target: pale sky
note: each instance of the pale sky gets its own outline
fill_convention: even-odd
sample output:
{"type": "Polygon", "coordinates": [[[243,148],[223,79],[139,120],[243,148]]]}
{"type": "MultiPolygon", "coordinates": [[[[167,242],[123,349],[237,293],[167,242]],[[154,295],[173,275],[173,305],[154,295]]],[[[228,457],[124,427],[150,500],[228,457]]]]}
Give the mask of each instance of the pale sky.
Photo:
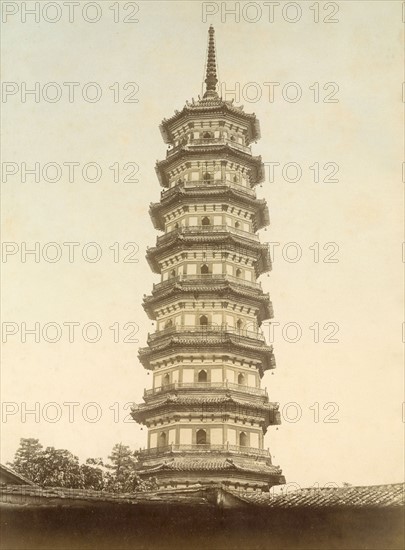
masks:
{"type": "MultiPolygon", "coordinates": [[[[314,23],[313,2],[300,2],[301,18],[295,23],[285,21],[279,7],[271,23],[267,6],[257,3],[239,2],[240,22],[224,14],[224,2],[210,2],[209,10],[219,12],[202,20],[202,2],[138,2],[137,23],[122,22],[136,4],[130,2],[125,13],[109,0],[98,3],[101,19],[93,24],[83,20],[81,2],[72,24],[66,7],[55,24],[45,21],[56,17],[52,6],[39,13],[39,24],[29,15],[25,23],[20,2],[3,2],[9,13],[3,26],[3,79],[14,93],[3,97],[3,238],[17,253],[3,258],[3,326],[18,328],[3,347],[2,396],[2,463],[11,460],[21,437],[38,437],[43,444],[69,449],[81,458],[107,456],[114,444],[121,441],[134,449],[146,446],[146,430],[124,419],[128,412],[127,402],[141,402],[144,387],[150,387],[151,379],[136,357],[153,327],[140,303],[159,279],[150,270],[145,258],[146,247],[154,245],[157,234],[148,216],[148,204],[159,200],[160,187],[154,170],[155,160],[164,158],[166,149],[157,126],[201,91],[208,25],[215,26],[220,79],[224,90],[241,90],[235,101],[260,119],[262,137],[252,150],[266,162],[297,163],[303,169],[300,182],[283,181],[279,166],[271,183],[268,172],[258,195],[268,201],[272,225],[260,234],[262,241],[275,242],[273,272],[261,278],[264,290],[270,292],[275,311],[274,346],[278,369],[262,378],[272,401],[280,401],[283,425],[269,429],[265,440],[288,480],[304,486],[328,483],[377,484],[401,481],[403,474],[403,265],[401,255],[403,236],[403,105],[402,100],[404,27],[401,2],[349,1],[331,3],[339,8],[335,15],[320,8],[320,23],[314,23]],[[20,181],[22,164],[59,163],[63,169],[59,181],[20,181]],[[22,322],[30,329],[35,324],[57,323],[63,330],[59,343],[35,342],[33,335],[22,341],[22,322]],[[58,262],[35,261],[32,255],[21,261],[23,242],[30,249],[39,241],[40,250],[51,257],[56,250],[46,243],[57,242],[64,252],[58,262]],[[130,163],[139,165],[138,182],[115,182],[112,168],[130,163]],[[337,182],[314,182],[314,164],[319,162],[321,179],[327,162],[338,164],[337,182]],[[98,323],[103,332],[97,343],[85,342],[81,330],[86,323],[98,323]],[[84,181],[82,167],[92,161],[102,168],[100,181],[84,181]],[[101,260],[92,264],[81,257],[84,246],[90,257],[96,249],[84,245],[96,241],[102,252],[101,260]],[[123,343],[125,323],[138,324],[137,343],[123,343]],[[296,334],[280,330],[289,322],[300,325],[303,336],[295,343],[285,341],[296,334]],[[123,246],[132,241],[138,246],[137,263],[123,263],[122,258],[134,249],[123,246]],[[94,81],[103,96],[94,104],[83,99],[82,90],[91,98],[97,87],[84,87],[94,81]],[[20,100],[24,81],[28,90],[39,82],[39,102],[31,94],[20,100]],[[323,328],[327,322],[338,326],[337,343],[322,342],[334,325],[323,328]],[[81,163],[74,181],[70,183],[66,162],[81,163]],[[63,242],[79,242],[72,264],[63,242]],[[303,255],[295,264],[287,260],[295,255],[290,243],[296,242],[303,255]],[[71,344],[66,322],[81,323],[71,344]],[[69,102],[66,82],[77,82],[74,102],[69,102]],[[23,416],[24,406],[32,410],[37,401],[41,417],[23,416]],[[66,401],[79,403],[70,422],[66,401]],[[323,263],[324,257],[337,249],[336,263],[323,263]],[[62,415],[58,422],[50,422],[57,409],[48,403],[57,403],[62,415]],[[95,413],[94,402],[99,404],[100,420],[93,423],[88,420],[95,413]],[[63,91],[59,101],[47,101],[57,90],[52,81],[63,91]],[[301,100],[289,102],[282,96],[293,97],[296,89],[302,92],[301,100]],[[279,83],[270,102],[268,82],[279,83]],[[120,262],[114,263],[113,244],[121,250],[120,262]],[[314,343],[314,324],[319,323],[320,342],[314,343]],[[131,93],[139,102],[125,103],[121,100],[131,93]],[[319,243],[320,262],[314,259],[314,243],[319,243]],[[326,103],[322,100],[330,93],[338,102],[326,103]],[[112,326],[121,327],[116,344],[112,326]],[[5,180],[4,170],[19,170],[5,180]],[[339,21],[325,24],[325,16],[339,21]],[[313,101],[319,86],[320,102],[313,101]],[[119,103],[113,100],[119,88],[119,103]]],[[[284,12],[287,19],[296,17],[293,10],[284,12]]],[[[98,12],[89,10],[86,18],[95,18],[98,12]]]]}

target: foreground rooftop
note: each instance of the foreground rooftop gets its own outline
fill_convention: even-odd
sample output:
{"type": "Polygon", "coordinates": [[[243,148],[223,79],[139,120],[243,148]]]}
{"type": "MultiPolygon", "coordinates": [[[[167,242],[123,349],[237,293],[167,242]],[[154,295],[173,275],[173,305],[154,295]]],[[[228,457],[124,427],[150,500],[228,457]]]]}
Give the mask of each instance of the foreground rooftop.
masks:
{"type": "MultiPolygon", "coordinates": [[[[404,508],[405,498],[405,482],[385,485],[338,487],[305,488],[292,491],[284,491],[284,494],[260,493],[242,490],[229,490],[219,485],[211,487],[196,485],[186,488],[117,494],[85,489],[73,489],[54,487],[41,487],[33,485],[0,485],[0,506],[49,507],[60,506],[67,507],[79,505],[86,507],[99,503],[114,505],[124,504],[137,505],[159,504],[164,505],[216,505],[235,507],[267,507],[283,509],[298,508],[404,508]]],[[[183,465],[174,460],[167,467],[183,469],[183,465]]],[[[232,468],[232,463],[216,464],[216,467],[232,468]]]]}

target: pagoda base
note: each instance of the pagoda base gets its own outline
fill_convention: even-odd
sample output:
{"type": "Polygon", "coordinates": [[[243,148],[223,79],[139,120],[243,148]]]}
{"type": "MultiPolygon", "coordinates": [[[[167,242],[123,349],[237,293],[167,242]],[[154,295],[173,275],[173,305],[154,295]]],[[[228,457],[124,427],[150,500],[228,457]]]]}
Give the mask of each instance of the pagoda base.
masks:
{"type": "Polygon", "coordinates": [[[241,489],[255,491],[268,491],[272,486],[284,484],[285,479],[280,468],[272,465],[269,459],[240,457],[234,454],[230,455],[225,453],[207,453],[202,456],[198,453],[188,454],[174,452],[159,457],[140,459],[138,466],[138,475],[145,480],[153,477],[160,488],[182,488],[197,484],[202,485],[222,485],[230,489],[241,489]]]}

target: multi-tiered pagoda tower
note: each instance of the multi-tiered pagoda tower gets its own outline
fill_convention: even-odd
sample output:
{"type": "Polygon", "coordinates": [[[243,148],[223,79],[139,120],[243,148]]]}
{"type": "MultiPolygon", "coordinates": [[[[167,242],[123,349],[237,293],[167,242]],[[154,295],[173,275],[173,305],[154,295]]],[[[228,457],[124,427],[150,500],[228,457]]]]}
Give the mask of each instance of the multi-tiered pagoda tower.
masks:
{"type": "Polygon", "coordinates": [[[272,347],[267,345],[259,328],[263,320],[273,317],[270,295],[264,293],[257,278],[272,268],[268,246],[259,242],[257,231],[270,223],[266,200],[257,199],[254,188],[262,181],[264,172],[261,157],[252,155],[250,145],[260,137],[259,123],[254,115],[218,97],[214,29],[210,26],[204,97],[187,104],[182,111],[163,121],[160,128],[164,140],[169,146],[166,159],[157,163],[156,170],[163,189],[160,202],[150,205],[150,214],[155,227],[165,233],[157,238],[156,246],[147,250],[147,259],[153,271],[161,275],[161,282],[154,285],[152,294],[144,298],[144,307],[150,318],[157,322],[156,332],[148,336],[148,348],[140,349],[139,357],[143,366],[153,372],[153,388],[145,390],[144,403],[133,409],[133,418],[148,428],[148,448],[138,452],[140,475],[144,477],[155,476],[161,486],[183,487],[195,483],[221,483],[233,488],[268,490],[273,485],[285,483],[279,467],[273,465],[269,451],[264,448],[264,436],[269,425],[280,424],[277,404],[269,402],[267,391],[259,386],[265,371],[275,367],[272,347]]]}

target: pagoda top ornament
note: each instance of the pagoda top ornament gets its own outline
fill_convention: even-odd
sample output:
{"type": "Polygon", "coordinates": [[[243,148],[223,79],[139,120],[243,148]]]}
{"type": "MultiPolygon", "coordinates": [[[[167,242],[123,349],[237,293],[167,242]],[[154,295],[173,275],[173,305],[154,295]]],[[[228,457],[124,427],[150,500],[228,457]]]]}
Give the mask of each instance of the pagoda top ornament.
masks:
{"type": "Polygon", "coordinates": [[[217,75],[216,57],[215,46],[215,40],[214,36],[215,32],[212,24],[209,29],[208,53],[207,56],[206,77],[205,79],[206,87],[206,91],[203,97],[206,98],[219,98],[216,90],[216,86],[218,82],[217,75]]]}

